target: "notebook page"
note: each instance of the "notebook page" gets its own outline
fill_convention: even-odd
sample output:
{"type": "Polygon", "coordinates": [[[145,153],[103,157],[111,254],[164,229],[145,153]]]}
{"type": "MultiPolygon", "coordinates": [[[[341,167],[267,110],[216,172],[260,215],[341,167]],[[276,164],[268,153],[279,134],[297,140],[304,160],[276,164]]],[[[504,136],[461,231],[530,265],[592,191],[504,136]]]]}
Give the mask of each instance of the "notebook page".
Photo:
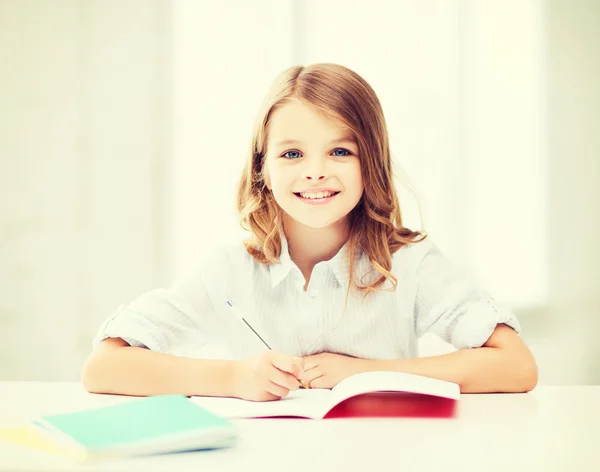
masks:
{"type": "Polygon", "coordinates": [[[317,419],[322,417],[323,408],[328,402],[331,392],[327,389],[300,389],[279,400],[264,402],[256,402],[233,398],[191,396],[191,401],[222,417],[230,419],[239,418],[250,418],[291,416],[317,419]]]}
{"type": "Polygon", "coordinates": [[[392,391],[418,393],[448,398],[458,400],[460,396],[460,386],[454,383],[422,376],[397,372],[374,371],[353,375],[343,380],[331,390],[330,396],[320,416],[325,416],[334,406],[351,397],[365,393],[384,391],[392,391]]]}

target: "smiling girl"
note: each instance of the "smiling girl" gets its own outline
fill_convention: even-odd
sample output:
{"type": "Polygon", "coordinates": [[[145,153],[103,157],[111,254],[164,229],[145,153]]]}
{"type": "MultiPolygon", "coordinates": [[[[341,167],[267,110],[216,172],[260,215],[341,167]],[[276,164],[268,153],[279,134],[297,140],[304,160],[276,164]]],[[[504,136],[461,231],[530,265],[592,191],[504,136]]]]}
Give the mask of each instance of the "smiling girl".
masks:
{"type": "Polygon", "coordinates": [[[537,367],[531,352],[519,336],[520,326],[513,312],[493,301],[487,292],[447,260],[426,234],[403,227],[393,174],[385,120],[379,100],[367,82],[351,70],[333,63],[291,67],[280,74],[268,93],[254,130],[251,149],[240,181],[237,200],[241,223],[251,234],[250,240],[208,249],[196,272],[165,289],[153,290],[124,305],[102,324],[83,372],[83,384],[90,392],[141,395],[168,393],[236,397],[258,401],[278,399],[297,389],[301,380],[313,388],[331,388],[346,377],[359,372],[381,370],[407,372],[459,383],[461,392],[526,392],[537,384],[537,367]],[[458,349],[450,354],[418,358],[417,339],[430,331],[458,349]],[[231,299],[272,349],[268,350],[227,307],[231,299]]]}

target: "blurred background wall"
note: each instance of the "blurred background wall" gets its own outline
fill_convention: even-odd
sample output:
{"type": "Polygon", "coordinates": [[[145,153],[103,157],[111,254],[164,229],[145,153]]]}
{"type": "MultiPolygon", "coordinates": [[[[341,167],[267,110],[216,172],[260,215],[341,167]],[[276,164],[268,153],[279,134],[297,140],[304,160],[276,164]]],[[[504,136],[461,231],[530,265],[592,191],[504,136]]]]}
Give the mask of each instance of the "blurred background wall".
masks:
{"type": "MultiPolygon", "coordinates": [[[[541,383],[600,383],[600,349],[595,341],[600,324],[600,251],[597,246],[600,223],[600,59],[600,3],[593,0],[373,0],[369,1],[265,0],[221,2],[183,0],[0,0],[0,380],[76,380],[98,326],[118,305],[188,273],[213,244],[246,236],[239,226],[234,205],[234,189],[247,155],[255,114],[270,83],[279,72],[292,65],[325,62],[341,63],[361,74],[376,90],[386,115],[406,227],[424,228],[452,261],[470,271],[500,301],[518,313],[524,336],[539,361],[541,383]]],[[[427,335],[421,339],[421,355],[439,354],[453,348],[427,335]]]]}

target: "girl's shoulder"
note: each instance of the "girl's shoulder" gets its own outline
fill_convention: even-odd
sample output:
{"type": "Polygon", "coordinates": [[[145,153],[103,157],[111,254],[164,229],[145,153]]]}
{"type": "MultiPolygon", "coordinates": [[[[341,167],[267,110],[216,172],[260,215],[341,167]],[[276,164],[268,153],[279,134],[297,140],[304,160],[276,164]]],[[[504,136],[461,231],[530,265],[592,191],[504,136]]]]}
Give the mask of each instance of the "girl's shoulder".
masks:
{"type": "Polygon", "coordinates": [[[200,270],[211,273],[218,273],[235,272],[244,268],[251,268],[254,264],[254,258],[248,253],[242,240],[234,241],[221,242],[207,249],[201,255],[199,265],[200,270]]]}
{"type": "MultiPolygon", "coordinates": [[[[402,285],[411,285],[411,282],[415,280],[422,262],[425,257],[430,251],[435,250],[435,244],[428,238],[417,242],[408,244],[403,246],[392,254],[390,271],[402,285]]],[[[374,267],[364,252],[359,267],[359,272],[366,274],[371,274],[372,279],[368,279],[369,282],[375,281],[380,275],[379,271],[374,271],[374,267]]]]}
{"type": "Polygon", "coordinates": [[[245,285],[249,279],[254,276],[256,270],[253,259],[246,250],[244,244],[240,242],[222,242],[205,247],[188,272],[182,275],[176,280],[174,285],[187,293],[205,291],[211,299],[222,299],[226,290],[235,290],[245,285]]]}
{"type": "Polygon", "coordinates": [[[392,255],[392,265],[394,268],[399,267],[405,267],[407,266],[418,267],[425,256],[429,252],[437,250],[436,246],[429,236],[428,237],[418,242],[408,244],[402,247],[392,255]]]}

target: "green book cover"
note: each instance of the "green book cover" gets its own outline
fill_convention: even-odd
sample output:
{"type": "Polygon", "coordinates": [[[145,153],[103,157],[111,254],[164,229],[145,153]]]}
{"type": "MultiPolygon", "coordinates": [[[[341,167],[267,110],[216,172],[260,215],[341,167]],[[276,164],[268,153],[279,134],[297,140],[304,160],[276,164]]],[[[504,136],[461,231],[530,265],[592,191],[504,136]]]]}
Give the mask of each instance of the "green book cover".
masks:
{"type": "Polygon", "coordinates": [[[160,395],[131,400],[120,404],[63,414],[44,416],[34,424],[39,430],[51,435],[72,451],[85,456],[96,455],[121,455],[168,452],[219,447],[230,445],[236,438],[235,426],[223,418],[190,401],[185,395],[160,395]]]}

